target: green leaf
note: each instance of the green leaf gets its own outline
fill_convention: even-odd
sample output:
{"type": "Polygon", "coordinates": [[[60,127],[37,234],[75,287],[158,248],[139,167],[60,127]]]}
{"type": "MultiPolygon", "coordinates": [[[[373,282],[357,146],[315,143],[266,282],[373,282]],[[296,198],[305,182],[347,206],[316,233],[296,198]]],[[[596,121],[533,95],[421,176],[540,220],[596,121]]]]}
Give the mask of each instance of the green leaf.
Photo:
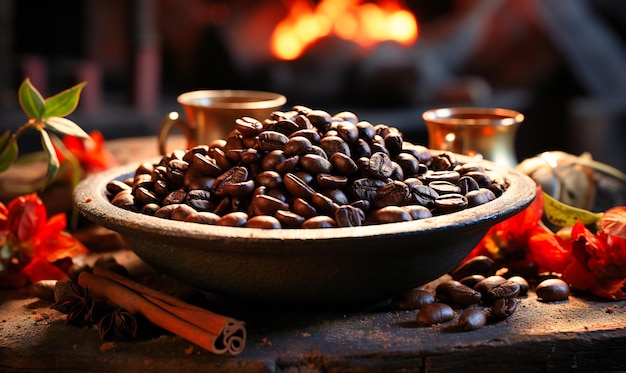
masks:
{"type": "Polygon", "coordinates": [[[59,170],[60,164],[59,160],[56,154],[56,152],[49,135],[45,130],[40,130],[41,136],[42,145],[48,159],[48,166],[46,176],[46,185],[48,185],[54,178],[59,170]]]}
{"type": "Polygon", "coordinates": [[[8,131],[0,139],[0,172],[6,171],[16,159],[18,154],[18,145],[16,141],[14,141],[5,148],[7,144],[8,139],[5,139],[6,135],[8,131]]]}
{"type": "Polygon", "coordinates": [[[596,223],[603,215],[602,213],[594,213],[590,211],[574,207],[563,203],[552,197],[543,191],[544,205],[544,210],[546,217],[552,224],[563,227],[573,226],[577,221],[581,221],[583,224],[587,225],[596,223]]]}
{"type": "Polygon", "coordinates": [[[64,117],[72,113],[77,107],[82,89],[88,83],[82,82],[53,96],[50,97],[45,100],[45,109],[43,115],[44,118],[55,117],[64,117]]]}
{"type": "Polygon", "coordinates": [[[43,97],[39,92],[32,84],[28,78],[26,78],[19,88],[18,93],[18,97],[20,105],[22,109],[30,118],[34,118],[39,120],[43,117],[45,109],[45,101],[43,97]]]}
{"type": "Polygon", "coordinates": [[[66,118],[56,117],[50,117],[44,119],[45,128],[52,130],[61,134],[70,135],[77,137],[85,138],[89,138],[89,135],[74,122],[66,118]]]}

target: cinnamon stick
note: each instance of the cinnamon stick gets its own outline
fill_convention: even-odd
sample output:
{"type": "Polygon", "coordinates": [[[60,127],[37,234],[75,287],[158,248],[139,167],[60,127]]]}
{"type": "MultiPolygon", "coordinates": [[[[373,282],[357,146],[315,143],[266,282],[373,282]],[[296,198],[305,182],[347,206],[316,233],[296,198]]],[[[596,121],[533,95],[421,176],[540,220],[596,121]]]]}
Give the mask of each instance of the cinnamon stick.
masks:
{"type": "Polygon", "coordinates": [[[132,313],[140,314],[153,323],[213,353],[236,355],[242,352],[245,346],[246,334],[245,326],[243,322],[204,309],[187,303],[175,297],[165,294],[100,267],[96,267],[93,274],[84,272],[79,275],[78,281],[81,286],[88,289],[94,297],[103,297],[132,313]]]}

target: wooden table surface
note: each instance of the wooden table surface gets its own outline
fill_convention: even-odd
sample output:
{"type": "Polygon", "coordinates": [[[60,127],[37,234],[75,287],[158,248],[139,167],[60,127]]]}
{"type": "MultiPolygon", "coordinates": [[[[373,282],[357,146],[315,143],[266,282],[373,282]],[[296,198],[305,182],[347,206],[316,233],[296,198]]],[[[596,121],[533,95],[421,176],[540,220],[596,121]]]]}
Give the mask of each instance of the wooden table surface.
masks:
{"type": "MultiPolygon", "coordinates": [[[[444,326],[418,327],[415,321],[416,311],[395,311],[385,307],[368,310],[316,310],[243,303],[202,293],[159,274],[143,263],[109,231],[95,226],[92,236],[92,245],[108,243],[114,248],[101,249],[84,260],[89,261],[103,255],[112,255],[129,270],[131,277],[143,283],[200,301],[202,306],[216,312],[243,320],[247,323],[248,336],[245,350],[238,356],[216,356],[174,335],[162,333],[127,342],[103,342],[95,328],[68,325],[63,314],[49,308],[51,303],[31,296],[23,291],[0,289],[0,372],[62,371],[69,372],[122,371],[228,372],[361,372],[518,371],[522,372],[605,371],[626,371],[626,301],[604,301],[581,294],[574,294],[567,301],[551,303],[539,302],[533,292],[522,298],[516,312],[509,319],[469,332],[449,332],[444,326]]],[[[156,153],[156,139],[149,138],[110,142],[121,162],[141,161],[147,151],[156,153]]]]}

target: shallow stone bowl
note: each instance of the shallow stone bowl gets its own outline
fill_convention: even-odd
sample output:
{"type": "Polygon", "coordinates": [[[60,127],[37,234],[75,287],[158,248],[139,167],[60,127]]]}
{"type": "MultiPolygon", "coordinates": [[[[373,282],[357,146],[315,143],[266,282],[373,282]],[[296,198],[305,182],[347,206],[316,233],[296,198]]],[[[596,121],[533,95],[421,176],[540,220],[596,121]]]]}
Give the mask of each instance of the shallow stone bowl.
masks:
{"type": "Polygon", "coordinates": [[[133,175],[139,163],[117,167],[87,178],[74,189],[74,203],[89,220],[118,232],[133,251],[147,264],[169,276],[203,290],[227,297],[249,301],[330,307],[364,306],[384,303],[400,293],[431,281],[450,271],[461,262],[482,239],[491,226],[512,216],[527,207],[536,196],[536,187],[533,180],[519,172],[490,162],[457,155],[458,161],[478,163],[501,174],[510,185],[502,195],[491,202],[458,212],[415,221],[347,228],[268,230],[264,229],[215,226],[168,220],[121,209],[111,204],[106,196],[106,184],[113,179],[122,180],[133,175]]]}

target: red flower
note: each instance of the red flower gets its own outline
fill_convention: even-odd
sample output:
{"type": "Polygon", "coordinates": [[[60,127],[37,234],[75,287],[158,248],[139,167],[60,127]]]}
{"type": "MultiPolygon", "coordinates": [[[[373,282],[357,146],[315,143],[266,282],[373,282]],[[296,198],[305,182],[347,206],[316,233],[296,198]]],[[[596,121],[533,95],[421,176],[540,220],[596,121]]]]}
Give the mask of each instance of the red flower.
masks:
{"type": "Polygon", "coordinates": [[[569,263],[571,254],[568,243],[540,224],[543,212],[543,199],[541,187],[538,187],[537,196],[531,205],[519,213],[508,219],[493,226],[466,259],[480,255],[488,256],[504,266],[522,262],[532,262],[536,264],[539,271],[560,272],[569,263]]]}
{"type": "Polygon", "coordinates": [[[65,260],[87,252],[86,248],[76,239],[66,231],[66,217],[64,213],[57,214],[48,219],[46,209],[36,193],[15,198],[7,207],[0,203],[0,247],[2,254],[0,261],[0,283],[4,285],[19,286],[24,285],[24,279],[18,275],[26,276],[31,282],[43,279],[67,279],[67,275],[56,264],[61,263],[65,260]]]}
{"type": "MultiPolygon", "coordinates": [[[[95,130],[90,133],[90,138],[80,138],[73,136],[67,135],[63,137],[63,142],[65,146],[79,162],[82,169],[87,175],[99,172],[107,169],[115,165],[115,159],[111,152],[105,146],[104,136],[99,131],[95,130]]],[[[57,155],[61,163],[65,158],[61,152],[57,150],[57,155]]]]}
{"type": "Polygon", "coordinates": [[[573,289],[588,291],[600,297],[612,299],[626,299],[626,235],[624,231],[624,225],[626,221],[626,207],[619,207],[608,210],[601,220],[601,228],[595,235],[580,222],[576,223],[572,229],[572,251],[573,259],[563,272],[563,278],[568,281],[573,289]]]}

